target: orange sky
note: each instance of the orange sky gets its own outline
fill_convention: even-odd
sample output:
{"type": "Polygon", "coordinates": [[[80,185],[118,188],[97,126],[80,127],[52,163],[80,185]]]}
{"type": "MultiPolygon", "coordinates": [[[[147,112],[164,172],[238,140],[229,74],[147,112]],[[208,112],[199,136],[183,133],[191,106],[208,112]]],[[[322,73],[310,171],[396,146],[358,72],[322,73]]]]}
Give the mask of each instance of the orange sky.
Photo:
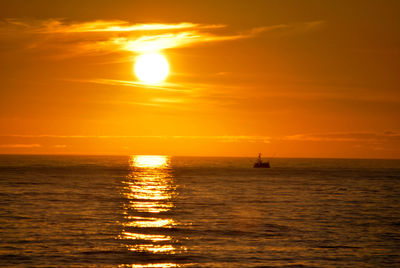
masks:
{"type": "Polygon", "coordinates": [[[0,0],[0,58],[1,62],[0,115],[0,153],[39,154],[149,154],[231,156],[255,156],[259,153],[286,157],[400,158],[400,1],[269,1],[39,1],[0,0]],[[150,86],[139,83],[133,72],[135,57],[154,47],[167,57],[171,71],[164,84],[150,86]]]}

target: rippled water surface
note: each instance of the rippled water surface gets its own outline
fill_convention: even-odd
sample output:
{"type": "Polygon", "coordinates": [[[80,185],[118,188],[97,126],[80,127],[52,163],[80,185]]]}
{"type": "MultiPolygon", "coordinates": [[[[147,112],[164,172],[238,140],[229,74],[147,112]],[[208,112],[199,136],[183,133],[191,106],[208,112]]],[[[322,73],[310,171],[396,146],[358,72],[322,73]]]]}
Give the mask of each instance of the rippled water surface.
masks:
{"type": "Polygon", "coordinates": [[[66,156],[0,156],[0,265],[16,266],[137,267],[400,267],[400,160],[288,159],[272,159],[272,169],[252,169],[253,158],[195,158],[156,156],[98,157],[66,156]]]}

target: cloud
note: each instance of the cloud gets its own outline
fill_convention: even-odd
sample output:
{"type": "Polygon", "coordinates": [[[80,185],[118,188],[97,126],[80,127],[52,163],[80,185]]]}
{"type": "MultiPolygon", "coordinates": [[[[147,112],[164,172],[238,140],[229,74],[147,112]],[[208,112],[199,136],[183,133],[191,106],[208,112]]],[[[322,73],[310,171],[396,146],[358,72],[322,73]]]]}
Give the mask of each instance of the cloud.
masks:
{"type": "Polygon", "coordinates": [[[65,148],[68,146],[66,145],[55,145],[52,147],[57,148],[65,148]]]}
{"type": "Polygon", "coordinates": [[[28,23],[14,19],[8,19],[7,22],[12,25],[19,26],[34,32],[47,34],[64,33],[82,33],[105,32],[125,32],[148,31],[173,30],[196,28],[205,29],[222,28],[227,26],[220,24],[214,24],[210,25],[185,22],[173,24],[151,23],[131,24],[127,21],[113,20],[106,21],[102,20],[98,20],[89,22],[77,23],[66,23],[61,20],[53,19],[28,23]]]}
{"type": "MultiPolygon", "coordinates": [[[[165,139],[188,140],[204,140],[226,142],[249,142],[253,143],[255,142],[270,143],[270,137],[266,136],[256,136],[236,135],[228,136],[230,135],[214,136],[182,136],[174,135],[164,136],[154,135],[150,136],[142,135],[53,135],[49,134],[37,135],[20,135],[17,134],[13,135],[0,135],[0,137],[22,138],[29,139],[46,139],[50,138],[55,139],[165,139]]],[[[65,148],[63,147],[57,147],[60,148],[65,148]]],[[[55,146],[60,146],[59,144],[55,146]]]]}
{"type": "Polygon", "coordinates": [[[74,24],[68,25],[56,20],[52,20],[52,21],[45,23],[42,28],[39,28],[39,31],[43,33],[73,33],[96,32],[131,32],[136,31],[167,30],[180,29],[193,28],[199,25],[191,23],[167,24],[139,24],[129,25],[129,23],[125,21],[97,21],[74,24]]]}
{"type": "Polygon", "coordinates": [[[225,33],[229,30],[227,25],[219,24],[201,24],[188,22],[174,23],[150,23],[132,24],[126,21],[114,20],[101,20],[77,23],[69,23],[65,21],[54,19],[42,21],[26,21],[15,19],[9,19],[0,23],[0,33],[8,32],[10,37],[16,36],[15,32],[32,36],[36,41],[29,45],[30,48],[46,48],[46,45],[68,47],[77,50],[76,54],[92,52],[113,52],[122,51],[136,53],[152,52],[187,46],[191,46],[202,43],[210,43],[235,40],[255,37],[265,32],[277,30],[297,28],[305,30],[313,29],[322,22],[309,22],[298,25],[283,24],[257,27],[240,32],[234,32],[230,34],[221,33],[222,29],[225,33]]]}
{"type": "Polygon", "coordinates": [[[283,140],[300,141],[304,141],[329,142],[333,141],[334,142],[357,142],[362,141],[366,142],[389,141],[400,141],[400,132],[387,131],[382,133],[368,132],[350,132],[328,133],[304,134],[299,134],[287,136],[284,137],[283,140]]]}
{"type": "MultiPolygon", "coordinates": [[[[331,142],[349,142],[364,141],[368,142],[383,141],[400,141],[400,132],[396,131],[387,131],[385,132],[345,132],[325,133],[303,134],[298,134],[279,137],[245,135],[230,135],[208,136],[191,136],[169,135],[168,136],[154,135],[146,136],[148,135],[52,135],[50,134],[34,135],[15,134],[11,135],[0,135],[0,137],[36,139],[48,138],[61,139],[189,139],[210,140],[214,140],[228,142],[258,142],[269,143],[275,140],[300,141],[331,142]]],[[[22,146],[29,145],[32,147],[36,147],[41,146],[38,144],[17,144],[22,146]]]]}
{"type": "Polygon", "coordinates": [[[134,87],[141,88],[148,88],[165,91],[180,92],[185,92],[189,91],[189,90],[181,85],[176,84],[172,83],[162,82],[161,84],[157,85],[152,85],[137,81],[118,80],[110,79],[94,79],[90,80],[84,80],[79,82],[85,82],[101,84],[107,85],[120,86],[134,87]]]}
{"type": "Polygon", "coordinates": [[[233,40],[250,37],[245,35],[234,35],[218,36],[208,33],[202,33],[198,31],[184,31],[186,32],[172,33],[163,34],[157,35],[147,35],[132,39],[128,37],[116,38],[112,39],[107,43],[102,43],[102,45],[110,46],[114,45],[118,46],[122,50],[140,53],[159,51],[172,48],[188,46],[195,44],[201,43],[233,40]]]}
{"type": "Polygon", "coordinates": [[[200,103],[203,105],[221,106],[226,107],[228,104],[237,102],[244,98],[236,94],[231,94],[236,90],[242,89],[240,86],[218,85],[199,83],[192,83],[184,82],[179,84],[167,82],[164,81],[158,84],[153,85],[149,85],[142,82],[136,81],[109,79],[88,79],[86,80],[69,80],[69,81],[85,83],[93,83],[118,87],[119,89],[128,88],[132,88],[139,91],[146,90],[146,91],[151,90],[159,93],[158,97],[145,98],[140,101],[134,101],[126,99],[122,100],[105,101],[108,103],[114,103],[138,105],[142,106],[163,107],[173,108],[176,110],[189,110],[194,109],[194,106],[183,104],[189,104],[200,103]]]}
{"type": "Polygon", "coordinates": [[[0,147],[3,148],[38,148],[42,146],[39,144],[1,144],[0,147]]]}

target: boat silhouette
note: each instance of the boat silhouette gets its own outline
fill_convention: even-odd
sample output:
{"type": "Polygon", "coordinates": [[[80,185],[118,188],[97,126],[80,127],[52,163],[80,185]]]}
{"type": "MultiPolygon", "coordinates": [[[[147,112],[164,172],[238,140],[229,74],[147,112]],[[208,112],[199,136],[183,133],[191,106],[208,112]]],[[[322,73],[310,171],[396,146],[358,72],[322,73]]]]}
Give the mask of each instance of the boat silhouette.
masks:
{"type": "Polygon", "coordinates": [[[257,161],[254,165],[253,167],[256,168],[270,168],[270,164],[269,161],[265,162],[263,162],[261,157],[261,153],[259,153],[257,161]]]}

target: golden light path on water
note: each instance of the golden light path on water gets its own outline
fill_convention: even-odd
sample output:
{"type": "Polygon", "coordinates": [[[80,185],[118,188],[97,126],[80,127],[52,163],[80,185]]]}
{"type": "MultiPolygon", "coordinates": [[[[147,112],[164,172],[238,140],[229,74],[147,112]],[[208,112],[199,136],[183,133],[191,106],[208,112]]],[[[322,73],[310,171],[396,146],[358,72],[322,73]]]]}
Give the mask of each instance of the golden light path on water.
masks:
{"type": "MultiPolygon", "coordinates": [[[[154,156],[138,155],[131,157],[130,162],[131,171],[124,182],[123,194],[126,200],[124,207],[124,217],[123,228],[120,237],[127,249],[134,252],[146,252],[155,254],[159,253],[166,254],[175,254],[176,250],[171,236],[162,233],[163,228],[172,228],[175,224],[174,220],[167,216],[167,212],[172,209],[174,205],[171,199],[176,192],[172,177],[170,173],[170,158],[167,156],[154,156]]],[[[136,264],[130,267],[177,267],[172,263],[167,263],[157,264],[151,263],[149,264],[136,264]]]]}
{"type": "Polygon", "coordinates": [[[164,268],[179,267],[181,267],[176,264],[172,263],[168,263],[156,264],[151,263],[149,264],[135,264],[127,266],[125,265],[120,265],[119,267],[123,268],[127,267],[132,268],[164,268]]]}

